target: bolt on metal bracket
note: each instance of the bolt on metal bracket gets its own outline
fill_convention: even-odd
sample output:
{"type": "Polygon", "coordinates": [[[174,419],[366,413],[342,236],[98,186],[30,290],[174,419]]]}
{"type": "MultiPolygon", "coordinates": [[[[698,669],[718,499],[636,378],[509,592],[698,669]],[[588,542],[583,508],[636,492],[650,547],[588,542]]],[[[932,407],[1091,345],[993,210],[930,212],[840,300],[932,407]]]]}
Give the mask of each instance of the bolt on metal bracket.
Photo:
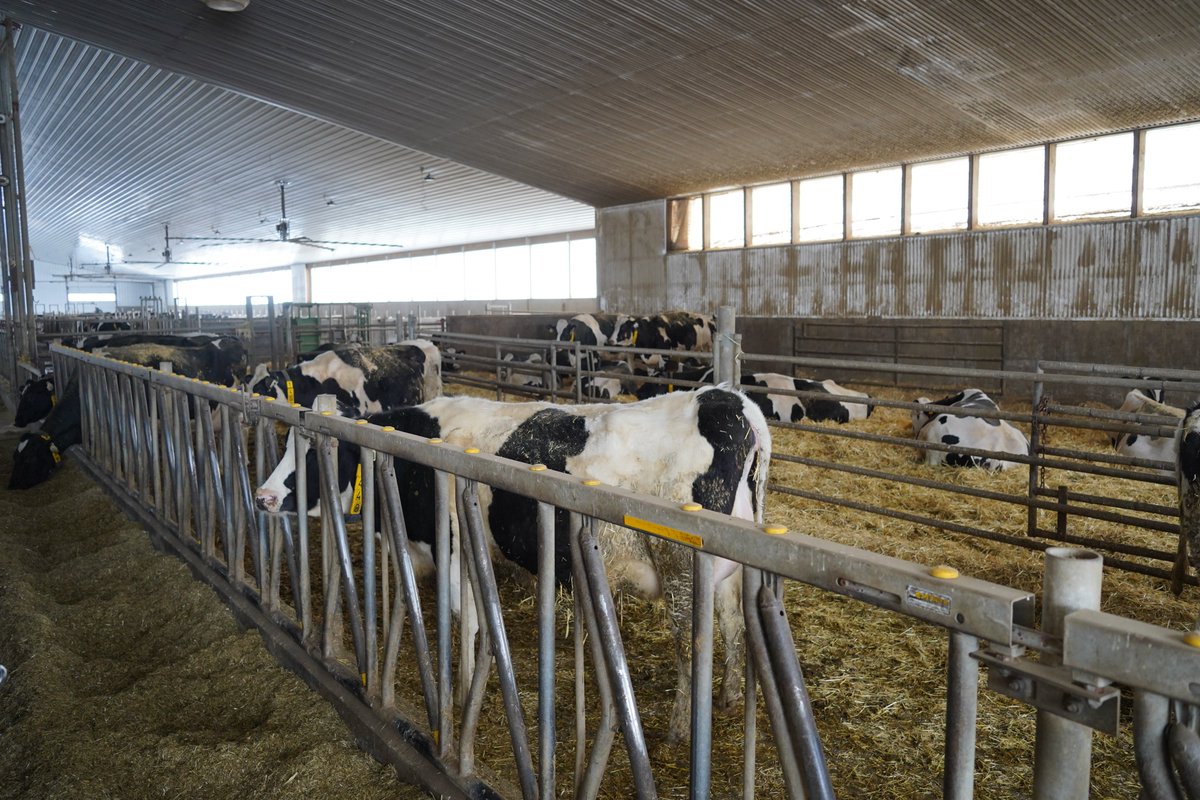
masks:
{"type": "Polygon", "coordinates": [[[1073,671],[1067,667],[1046,665],[986,650],[979,650],[971,655],[988,667],[988,686],[991,690],[1106,734],[1115,736],[1119,729],[1120,705],[1120,690],[1114,686],[1098,686],[1078,683],[1072,680],[1073,671]]]}

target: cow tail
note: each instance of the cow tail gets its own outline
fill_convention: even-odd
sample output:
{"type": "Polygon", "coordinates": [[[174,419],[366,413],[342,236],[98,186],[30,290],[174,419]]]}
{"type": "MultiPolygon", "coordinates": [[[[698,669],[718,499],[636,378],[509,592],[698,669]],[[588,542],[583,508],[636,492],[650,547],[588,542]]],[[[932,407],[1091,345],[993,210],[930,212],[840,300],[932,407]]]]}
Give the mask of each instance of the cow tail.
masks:
{"type": "Polygon", "coordinates": [[[743,393],[737,392],[742,398],[744,413],[750,426],[749,435],[754,437],[754,442],[749,452],[755,460],[751,476],[754,482],[755,510],[755,522],[762,525],[764,518],[764,509],[772,447],[771,432],[764,415],[756,403],[743,393]]]}

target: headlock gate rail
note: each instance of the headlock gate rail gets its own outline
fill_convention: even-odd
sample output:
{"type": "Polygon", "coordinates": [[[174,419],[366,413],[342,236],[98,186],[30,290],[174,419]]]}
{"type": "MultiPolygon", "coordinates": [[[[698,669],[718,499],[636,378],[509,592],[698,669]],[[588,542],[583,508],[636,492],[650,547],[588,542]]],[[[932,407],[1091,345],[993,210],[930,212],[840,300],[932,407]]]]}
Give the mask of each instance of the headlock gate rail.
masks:
{"type": "Polygon", "coordinates": [[[615,733],[622,733],[638,798],[658,796],[607,577],[592,538],[599,524],[631,525],[694,549],[690,797],[709,797],[711,787],[713,563],[718,556],[744,564],[743,607],[749,648],[743,796],[755,796],[756,691],[760,689],[790,798],[834,796],[781,599],[784,580],[798,581],[939,627],[949,636],[944,797],[972,797],[979,663],[987,664],[991,687],[1039,708],[1034,783],[1037,798],[1086,797],[1092,729],[1115,729],[1120,695],[1110,680],[1132,687],[1140,771],[1151,798],[1183,798],[1168,757],[1168,735],[1186,782],[1200,780],[1200,747],[1192,705],[1200,701],[1200,638],[1098,612],[1101,558],[1085,551],[1053,549],[1048,553],[1042,631],[1033,627],[1034,597],[1027,592],[686,506],[466,449],[172,375],[54,346],[55,374],[79,381],[83,400],[83,464],[133,514],[215,588],[243,620],[258,627],[272,652],[333,702],[364,746],[410,780],[441,796],[594,797],[601,787],[615,733]],[[480,483],[536,500],[541,552],[537,582],[537,705],[532,714],[522,703],[512,653],[476,495],[480,483]],[[576,745],[573,776],[555,769],[564,759],[555,731],[555,604],[553,508],[570,511],[575,598],[576,730],[584,728],[582,688],[585,649],[590,652],[602,718],[587,748],[576,745]],[[392,473],[397,458],[434,468],[438,571],[434,609],[425,609],[408,552],[401,502],[392,473]],[[307,508],[304,450],[317,448],[322,512],[319,539],[306,518],[269,515],[254,507],[252,476],[259,483],[277,462],[277,424],[297,432],[297,507],[307,508]],[[515,766],[502,775],[475,760],[473,748],[494,661],[515,766]],[[332,451],[339,440],[361,448],[362,539],[356,548],[341,513],[332,451]],[[478,649],[451,634],[451,522],[459,522],[464,609],[474,605],[481,629],[478,649]],[[406,619],[416,677],[398,669],[406,619]],[[535,718],[536,750],[531,746],[527,713],[535,718]],[[470,680],[454,685],[454,662],[470,680]]]}

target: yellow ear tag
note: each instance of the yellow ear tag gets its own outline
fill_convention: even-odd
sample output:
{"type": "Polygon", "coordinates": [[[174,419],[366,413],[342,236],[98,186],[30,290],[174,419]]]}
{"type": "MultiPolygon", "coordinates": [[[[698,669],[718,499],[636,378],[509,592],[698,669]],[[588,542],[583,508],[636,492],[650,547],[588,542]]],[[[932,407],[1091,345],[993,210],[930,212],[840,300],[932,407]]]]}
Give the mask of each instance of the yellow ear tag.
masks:
{"type": "Polygon", "coordinates": [[[573,342],[575,341],[575,332],[573,329],[570,334],[569,339],[568,341],[573,342]]]}
{"type": "Polygon", "coordinates": [[[287,400],[289,404],[295,404],[294,395],[294,389],[293,382],[289,379],[286,383],[286,390],[287,400]]]}
{"type": "Polygon", "coordinates": [[[636,328],[633,332],[630,342],[630,346],[636,346],[639,332],[636,328]]]}
{"type": "Polygon", "coordinates": [[[361,463],[357,466],[353,493],[349,512],[352,516],[361,513],[362,501],[362,466],[361,463]]]}
{"type": "Polygon", "coordinates": [[[51,397],[51,401],[52,409],[56,404],[56,396],[52,392],[51,397]]]}

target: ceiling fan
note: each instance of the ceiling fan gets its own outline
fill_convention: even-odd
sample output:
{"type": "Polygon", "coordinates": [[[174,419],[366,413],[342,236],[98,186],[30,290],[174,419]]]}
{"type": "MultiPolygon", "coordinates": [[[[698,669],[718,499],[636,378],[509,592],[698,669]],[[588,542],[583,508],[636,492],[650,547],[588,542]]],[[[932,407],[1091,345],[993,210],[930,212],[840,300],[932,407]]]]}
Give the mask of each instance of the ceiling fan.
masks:
{"type": "Polygon", "coordinates": [[[345,241],[335,240],[318,240],[305,236],[291,236],[290,222],[286,210],[286,189],[291,183],[287,180],[280,180],[276,182],[279,189],[280,209],[280,218],[275,227],[277,238],[243,237],[222,237],[218,236],[198,237],[175,237],[177,241],[197,241],[206,242],[200,247],[207,247],[240,244],[282,242],[332,251],[338,246],[379,247],[393,249],[401,249],[404,245],[393,243],[345,241]]]}
{"type": "MultiPolygon", "coordinates": [[[[120,263],[128,265],[151,265],[152,269],[158,269],[167,265],[175,265],[222,266],[223,262],[189,261],[173,261],[170,243],[172,239],[169,234],[169,223],[163,223],[164,233],[164,248],[160,253],[161,261],[125,259],[120,263]]],[[[106,266],[110,271],[112,263],[87,263],[80,266],[106,266]]],[[[106,262],[108,258],[108,252],[106,246],[106,262]]],[[[175,237],[176,241],[182,237],[175,237]]]]}
{"type": "MultiPolygon", "coordinates": [[[[53,278],[63,278],[66,282],[96,280],[112,280],[118,278],[126,278],[145,281],[152,277],[144,273],[114,271],[111,259],[110,245],[105,244],[106,258],[105,262],[86,262],[80,264],[81,268],[91,266],[99,266],[104,268],[102,272],[83,271],[75,272],[73,260],[69,260],[69,272],[65,274],[54,274],[53,278]]],[[[122,263],[145,263],[145,262],[124,262],[122,263]]],[[[173,262],[177,263],[188,263],[186,262],[173,262]]]]}

